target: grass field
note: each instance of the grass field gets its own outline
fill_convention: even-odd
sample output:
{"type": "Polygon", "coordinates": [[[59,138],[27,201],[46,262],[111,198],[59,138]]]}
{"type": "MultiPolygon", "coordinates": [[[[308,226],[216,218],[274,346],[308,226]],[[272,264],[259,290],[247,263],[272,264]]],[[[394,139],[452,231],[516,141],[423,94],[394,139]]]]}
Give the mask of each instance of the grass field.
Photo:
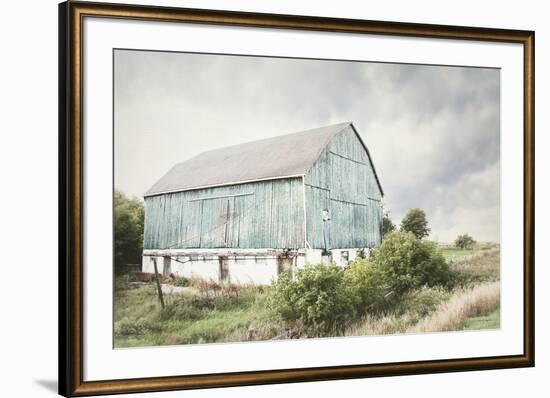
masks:
{"type": "MultiPolygon", "coordinates": [[[[161,310],[154,283],[131,282],[127,276],[116,280],[114,316],[115,347],[126,347],[246,341],[304,337],[298,325],[291,328],[280,323],[272,316],[266,303],[270,288],[259,286],[227,286],[188,280],[189,291],[164,295],[166,308],[161,310]]],[[[451,265],[458,275],[458,285],[451,291],[438,288],[422,288],[408,293],[390,312],[375,316],[363,316],[354,320],[344,333],[349,336],[457,330],[473,330],[499,327],[500,321],[499,299],[500,295],[500,254],[497,248],[487,249],[474,249],[474,253],[447,249],[442,250],[451,261],[451,265]]]]}
{"type": "Polygon", "coordinates": [[[444,256],[446,260],[451,261],[458,260],[462,259],[466,257],[475,256],[486,251],[498,250],[498,246],[494,244],[490,243],[477,243],[470,249],[462,249],[458,248],[453,245],[449,244],[440,244],[439,249],[444,256]]]}
{"type": "Polygon", "coordinates": [[[466,320],[463,326],[463,330],[475,330],[492,329],[496,329],[500,328],[500,308],[498,308],[490,314],[476,317],[473,317],[466,320]]]}
{"type": "Polygon", "coordinates": [[[474,248],[475,249],[462,249],[451,247],[447,248],[447,247],[440,249],[446,260],[455,260],[460,259],[464,257],[471,256],[476,254],[479,253],[479,250],[474,248]]]}
{"type": "Polygon", "coordinates": [[[266,295],[264,289],[256,287],[242,287],[236,294],[229,297],[222,292],[202,292],[195,296],[187,296],[175,294],[164,295],[166,305],[165,309],[161,310],[155,286],[151,284],[135,284],[132,288],[119,290],[116,294],[115,307],[115,346],[120,347],[207,343],[233,341],[244,341],[254,339],[254,330],[261,330],[269,338],[274,337],[276,332],[269,333],[271,328],[269,314],[264,303],[266,295]]]}

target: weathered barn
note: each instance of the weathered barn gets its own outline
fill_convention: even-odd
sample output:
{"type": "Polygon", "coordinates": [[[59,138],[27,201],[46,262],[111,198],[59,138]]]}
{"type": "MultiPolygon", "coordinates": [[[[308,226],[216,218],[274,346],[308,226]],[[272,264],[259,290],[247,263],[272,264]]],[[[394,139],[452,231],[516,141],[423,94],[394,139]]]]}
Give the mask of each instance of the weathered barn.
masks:
{"type": "Polygon", "coordinates": [[[176,165],[148,190],[145,196],[145,222],[143,268],[144,272],[153,272],[153,258],[165,274],[171,273],[241,283],[270,283],[286,267],[298,267],[308,262],[334,261],[344,265],[361,251],[379,245],[381,241],[382,200],[383,192],[368,150],[352,123],[348,122],[205,152],[176,165]]]}

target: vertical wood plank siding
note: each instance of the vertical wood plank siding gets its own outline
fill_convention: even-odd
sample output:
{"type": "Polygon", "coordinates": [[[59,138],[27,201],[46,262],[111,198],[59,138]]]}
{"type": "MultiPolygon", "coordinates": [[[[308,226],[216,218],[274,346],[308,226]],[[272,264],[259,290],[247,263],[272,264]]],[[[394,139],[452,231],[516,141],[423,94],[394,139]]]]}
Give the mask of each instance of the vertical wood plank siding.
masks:
{"type": "Polygon", "coordinates": [[[213,248],[227,247],[234,248],[284,248],[295,249],[304,247],[304,224],[303,189],[301,177],[252,183],[158,195],[145,198],[144,249],[213,248]]]}
{"type": "Polygon", "coordinates": [[[373,168],[365,150],[352,128],[348,127],[333,138],[321,155],[319,159],[305,176],[305,181],[307,233],[307,240],[312,248],[324,248],[322,210],[328,208],[331,219],[328,223],[329,248],[354,248],[378,246],[381,242],[382,194],[377,184],[373,168]]]}

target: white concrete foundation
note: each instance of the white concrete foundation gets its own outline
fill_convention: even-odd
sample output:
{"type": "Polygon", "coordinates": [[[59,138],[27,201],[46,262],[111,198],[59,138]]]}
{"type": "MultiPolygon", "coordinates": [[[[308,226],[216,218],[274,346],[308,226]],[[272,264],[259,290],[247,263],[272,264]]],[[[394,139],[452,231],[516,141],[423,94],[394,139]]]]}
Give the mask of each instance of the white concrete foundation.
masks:
{"type": "MultiPolygon", "coordinates": [[[[349,261],[356,259],[361,249],[333,249],[330,256],[323,256],[321,249],[306,249],[289,252],[271,249],[255,250],[233,249],[164,250],[144,250],[143,255],[142,271],[146,273],[154,273],[154,260],[156,260],[157,267],[159,274],[203,279],[218,282],[265,285],[273,283],[282,271],[293,267],[300,268],[308,264],[317,264],[322,263],[327,265],[333,262],[342,267],[347,265],[349,261]]],[[[368,249],[365,249],[365,255],[369,253],[368,249]]]]}

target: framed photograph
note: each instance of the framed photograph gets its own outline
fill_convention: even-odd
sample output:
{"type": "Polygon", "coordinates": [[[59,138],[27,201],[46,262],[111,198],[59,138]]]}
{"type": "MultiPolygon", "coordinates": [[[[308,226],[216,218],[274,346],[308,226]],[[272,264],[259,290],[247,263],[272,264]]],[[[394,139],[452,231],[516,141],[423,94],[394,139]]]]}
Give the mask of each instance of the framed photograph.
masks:
{"type": "Polygon", "coordinates": [[[264,384],[534,366],[534,32],[527,31],[112,4],[69,1],[59,5],[59,150],[60,156],[59,393],[74,396],[264,384]]]}

